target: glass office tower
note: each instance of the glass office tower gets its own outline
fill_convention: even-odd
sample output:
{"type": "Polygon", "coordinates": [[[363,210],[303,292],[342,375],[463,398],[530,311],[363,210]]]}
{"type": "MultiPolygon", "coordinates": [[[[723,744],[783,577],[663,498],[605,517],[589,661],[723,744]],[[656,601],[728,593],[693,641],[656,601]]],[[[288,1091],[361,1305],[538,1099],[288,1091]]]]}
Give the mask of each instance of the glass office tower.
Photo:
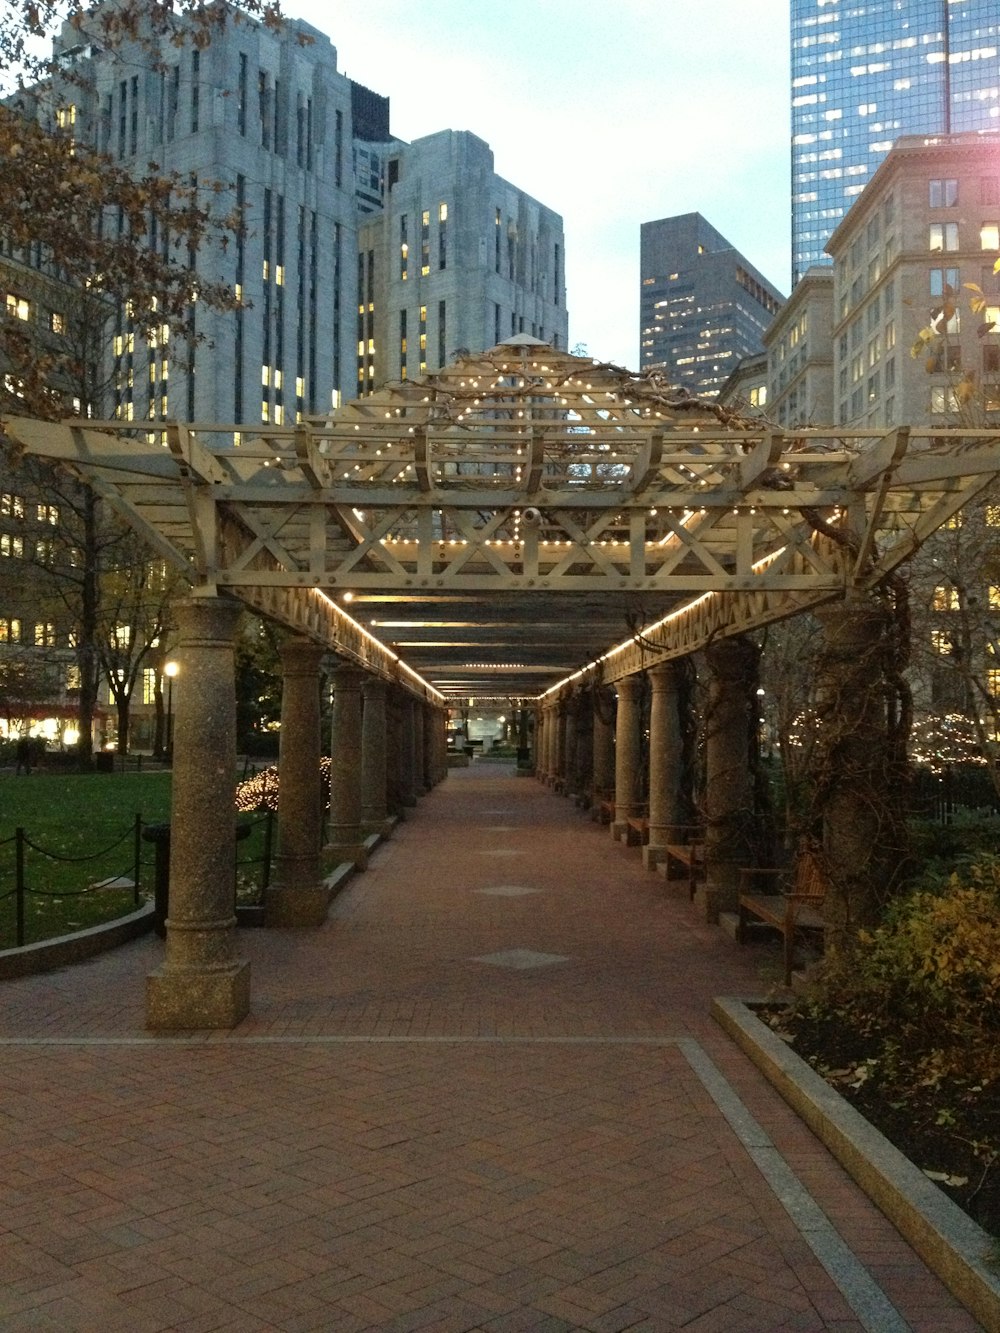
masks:
{"type": "Polygon", "coordinates": [[[995,0],[791,0],[792,276],[794,285],[812,264],[830,262],[823,252],[827,240],[897,138],[903,135],[936,135],[1000,128],[1000,4],[995,0]]]}

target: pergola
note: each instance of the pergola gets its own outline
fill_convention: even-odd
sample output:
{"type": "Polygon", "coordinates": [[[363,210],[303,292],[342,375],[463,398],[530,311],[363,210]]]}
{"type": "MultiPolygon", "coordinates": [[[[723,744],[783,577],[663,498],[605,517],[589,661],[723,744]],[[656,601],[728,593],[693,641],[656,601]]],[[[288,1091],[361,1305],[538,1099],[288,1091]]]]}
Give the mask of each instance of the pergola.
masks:
{"type": "Polygon", "coordinates": [[[738,633],[823,601],[873,587],[986,485],[998,471],[995,430],[810,428],[788,433],[676,392],[661,381],[552,349],[523,334],[481,356],[468,356],[420,380],[395,383],[322,419],[293,426],[9,420],[7,430],[30,452],[66,465],[107,499],[195,588],[227,593],[352,660],[421,689],[408,667],[448,695],[535,697],[579,668],[595,663],[609,682],[638,669],[639,650],[608,651],[638,638],[670,655],[689,653],[715,635],[738,633]]]}
{"type": "MultiPolygon", "coordinates": [[[[451,699],[496,697],[551,706],[585,682],[602,687],[815,605],[863,598],[1000,472],[996,431],[964,429],[780,429],[682,394],[655,376],[633,374],[520,336],[417,380],[394,383],[329,415],[292,425],[7,419],[5,431],[29,453],[63,465],[91,486],[191,582],[192,596],[182,627],[213,702],[177,722],[175,800],[190,811],[207,799],[217,817],[224,787],[198,788],[198,754],[224,691],[229,607],[240,603],[289,627],[311,680],[325,651],[344,663],[335,699],[387,681],[433,719],[451,699]],[[180,751],[192,748],[190,771],[180,751]]],[[[176,858],[171,884],[204,882],[212,874],[203,817],[197,821],[201,842],[176,858]]],[[[204,978],[213,947],[175,959],[174,973],[204,978]]],[[[350,752],[339,778],[343,793],[360,780],[350,752]]],[[[181,1020],[163,1026],[197,1026],[187,1003],[181,1020]]],[[[342,844],[351,844],[358,821],[346,820],[342,844]]],[[[298,858],[313,876],[316,856],[303,850],[298,858]]],[[[359,720],[351,743],[361,753],[359,720]]],[[[283,818],[281,839],[295,838],[283,818]]]]}

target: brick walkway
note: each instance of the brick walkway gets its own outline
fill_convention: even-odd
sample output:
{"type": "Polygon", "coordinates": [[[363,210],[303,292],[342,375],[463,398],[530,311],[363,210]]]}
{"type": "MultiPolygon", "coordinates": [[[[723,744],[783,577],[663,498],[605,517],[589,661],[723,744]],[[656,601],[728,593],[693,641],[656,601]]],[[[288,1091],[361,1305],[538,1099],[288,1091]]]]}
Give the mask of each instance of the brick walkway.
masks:
{"type": "Polygon", "coordinates": [[[252,962],[253,1015],[233,1033],[154,1038],[143,1032],[143,980],[163,948],[153,938],[54,976],[2,983],[0,1104],[0,1329],[96,1330],[401,1330],[803,1330],[971,1330],[977,1327],[707,1016],[711,995],[761,993],[760,959],[698,921],[689,903],[558,796],[505,770],[483,765],[451,774],[354,879],[319,932],[241,932],[241,945],[252,962]]]}

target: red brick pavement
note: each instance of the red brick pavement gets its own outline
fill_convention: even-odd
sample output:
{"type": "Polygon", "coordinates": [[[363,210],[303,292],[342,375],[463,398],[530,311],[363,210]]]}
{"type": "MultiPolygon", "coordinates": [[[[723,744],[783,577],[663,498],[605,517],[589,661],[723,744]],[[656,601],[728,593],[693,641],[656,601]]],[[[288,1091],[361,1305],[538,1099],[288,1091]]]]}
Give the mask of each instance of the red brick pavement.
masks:
{"type": "Polygon", "coordinates": [[[908,1327],[940,1333],[978,1328],[707,1016],[712,995],[761,993],[760,954],[741,952],[628,851],[539,784],[484,765],[450,774],[349,885],[318,932],[242,931],[239,944],[252,963],[253,1014],[234,1032],[158,1039],[143,1032],[143,981],[163,947],[151,939],[71,970],[2,984],[0,1111],[0,1330],[409,1330],[798,1330],[908,1327]],[[860,1319],[760,1173],[686,1055],[694,1048],[708,1056],[901,1316],[896,1325],[860,1319]],[[554,954],[547,966],[507,967],[481,959],[516,950],[514,963],[554,954]]]}

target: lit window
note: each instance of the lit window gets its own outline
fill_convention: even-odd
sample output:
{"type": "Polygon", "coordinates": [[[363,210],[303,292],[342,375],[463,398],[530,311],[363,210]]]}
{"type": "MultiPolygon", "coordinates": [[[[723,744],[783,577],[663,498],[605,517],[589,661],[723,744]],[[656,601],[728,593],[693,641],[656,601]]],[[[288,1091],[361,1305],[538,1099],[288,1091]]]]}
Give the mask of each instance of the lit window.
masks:
{"type": "Polygon", "coordinates": [[[55,646],[56,640],[55,622],[36,622],[34,626],[34,634],[33,641],[35,647],[50,647],[55,646]]]}
{"type": "Polygon", "coordinates": [[[986,672],[986,683],[987,691],[993,698],[1000,697],[1000,668],[988,668],[986,672]]]}
{"type": "Polygon", "coordinates": [[[953,649],[953,644],[951,636],[948,632],[941,630],[933,630],[930,637],[932,648],[938,653],[947,655],[951,653],[953,649]]]}
{"type": "Polygon", "coordinates": [[[993,251],[1000,250],[1000,222],[983,223],[980,229],[980,239],[981,249],[985,251],[993,251]]]}
{"type": "Polygon", "coordinates": [[[1000,586],[994,585],[990,585],[988,589],[988,605],[991,610],[1000,610],[1000,586]]]}
{"type": "Polygon", "coordinates": [[[4,618],[0,618],[0,643],[16,643],[20,642],[21,636],[21,623],[19,619],[4,618]]]}
{"type": "Polygon", "coordinates": [[[155,704],[156,694],[157,674],[156,670],[147,668],[142,671],[142,702],[145,706],[155,704]]]}
{"type": "Polygon", "coordinates": [[[937,585],[934,590],[932,606],[934,610],[938,611],[959,609],[960,603],[957,589],[950,585],[937,585]]]}
{"type": "Polygon", "coordinates": [[[50,314],[50,331],[56,334],[65,334],[65,317],[63,313],[53,310],[50,314]]]}
{"type": "Polygon", "coordinates": [[[959,247],[958,225],[955,221],[945,223],[932,223],[929,227],[929,251],[957,251],[959,247]]]}
{"type": "Polygon", "coordinates": [[[27,298],[21,297],[13,293],[6,293],[6,310],[8,317],[26,321],[30,320],[32,315],[31,303],[27,298]]]}

